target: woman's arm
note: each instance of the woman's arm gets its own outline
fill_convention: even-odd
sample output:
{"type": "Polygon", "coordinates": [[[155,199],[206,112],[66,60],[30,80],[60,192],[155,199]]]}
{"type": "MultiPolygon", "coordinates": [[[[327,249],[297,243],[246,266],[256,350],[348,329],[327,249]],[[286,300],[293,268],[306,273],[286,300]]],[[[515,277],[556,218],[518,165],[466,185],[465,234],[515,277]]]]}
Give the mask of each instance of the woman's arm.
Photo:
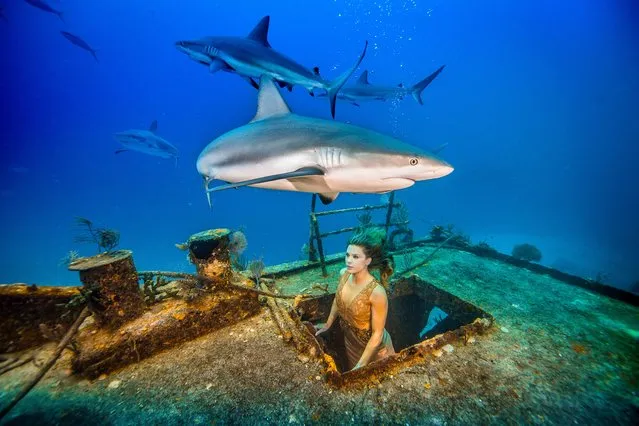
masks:
{"type": "Polygon", "coordinates": [[[372,334],[357,364],[353,369],[356,369],[367,365],[371,357],[374,355],[375,351],[381,343],[383,338],[388,309],[388,300],[384,288],[378,285],[373,291],[370,298],[371,304],[371,324],[372,334]]]}

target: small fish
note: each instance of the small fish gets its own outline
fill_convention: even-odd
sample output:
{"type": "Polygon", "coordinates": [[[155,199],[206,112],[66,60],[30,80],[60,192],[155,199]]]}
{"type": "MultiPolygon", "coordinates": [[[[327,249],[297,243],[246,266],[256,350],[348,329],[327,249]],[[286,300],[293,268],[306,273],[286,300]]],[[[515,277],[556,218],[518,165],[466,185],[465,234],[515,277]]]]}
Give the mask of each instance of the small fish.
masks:
{"type": "Polygon", "coordinates": [[[73,44],[81,48],[90,52],[98,63],[99,63],[95,50],[82,39],[79,37],[66,31],[60,31],[61,34],[73,44]]]}
{"type": "Polygon", "coordinates": [[[25,2],[37,8],[46,12],[54,14],[58,16],[63,23],[64,21],[62,12],[55,9],[48,4],[42,0],[25,0],[25,2]]]}
{"type": "Polygon", "coordinates": [[[163,158],[175,158],[177,164],[179,153],[177,148],[167,141],[156,135],[157,125],[157,121],[153,121],[149,129],[145,130],[135,129],[117,133],[114,136],[116,140],[122,144],[124,148],[115,151],[116,154],[127,151],[136,151],[163,158]]]}

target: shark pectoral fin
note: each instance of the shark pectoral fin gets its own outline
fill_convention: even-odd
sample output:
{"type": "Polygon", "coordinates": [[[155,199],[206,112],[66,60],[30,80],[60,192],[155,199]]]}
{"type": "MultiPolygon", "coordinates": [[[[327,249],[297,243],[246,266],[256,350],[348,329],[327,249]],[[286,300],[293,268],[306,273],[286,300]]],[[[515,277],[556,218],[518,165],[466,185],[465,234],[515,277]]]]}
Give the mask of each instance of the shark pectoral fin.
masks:
{"type": "Polygon", "coordinates": [[[321,201],[324,205],[327,205],[331,203],[338,197],[339,193],[340,192],[329,192],[325,193],[319,193],[318,195],[321,201]]]}
{"type": "Polygon", "coordinates": [[[157,119],[156,121],[155,119],[151,124],[149,128],[149,130],[150,132],[155,133],[157,129],[158,125],[157,119]]]}
{"type": "Polygon", "coordinates": [[[318,168],[312,167],[305,167],[294,171],[261,177],[247,180],[218,186],[213,188],[207,189],[207,193],[218,191],[263,183],[284,179],[317,175],[324,175],[324,171],[318,168]]]}
{"type": "Polygon", "coordinates": [[[221,60],[217,59],[214,59],[210,62],[209,67],[209,72],[213,74],[214,73],[223,69],[227,66],[225,62],[221,60]]]}
{"type": "Polygon", "coordinates": [[[117,154],[128,151],[128,149],[119,149],[115,151],[115,154],[117,154]]]}

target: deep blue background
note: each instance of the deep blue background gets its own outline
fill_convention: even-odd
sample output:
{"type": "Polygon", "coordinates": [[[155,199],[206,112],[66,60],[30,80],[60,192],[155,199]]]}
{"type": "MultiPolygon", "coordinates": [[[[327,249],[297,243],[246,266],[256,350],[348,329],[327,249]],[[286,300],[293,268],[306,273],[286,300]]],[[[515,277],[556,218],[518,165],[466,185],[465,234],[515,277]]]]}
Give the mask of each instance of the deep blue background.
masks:
{"type": "MultiPolygon", "coordinates": [[[[2,236],[0,282],[77,283],[79,278],[57,263],[72,248],[90,256],[95,248],[74,243],[74,216],[82,216],[122,232],[121,247],[132,249],[138,269],[190,270],[184,254],[173,246],[195,232],[214,227],[246,228],[249,258],[262,256],[267,264],[297,259],[307,236],[310,195],[247,188],[214,194],[214,209],[209,211],[195,163],[198,153],[215,137],[250,120],[255,111],[256,91],[238,77],[225,73],[213,74],[175,49],[174,41],[212,35],[246,35],[263,15],[271,15],[270,43],[307,67],[319,66],[324,77],[333,78],[354,62],[366,39],[371,43],[362,67],[370,70],[370,81],[381,84],[414,83],[446,63],[446,69],[423,94],[424,107],[409,98],[400,103],[363,104],[360,108],[338,102],[337,118],[393,135],[425,148],[449,143],[441,155],[455,166],[455,172],[444,179],[422,182],[396,195],[408,204],[418,237],[425,235],[433,224],[454,223],[475,241],[485,240],[508,253],[517,242],[534,242],[544,253],[543,263],[591,277],[602,271],[610,282],[624,288],[639,279],[637,262],[639,155],[639,50],[636,9],[631,1],[582,0],[519,2],[496,0],[482,2],[450,1],[234,1],[50,1],[64,12],[66,23],[19,0],[4,2],[8,22],[0,21],[1,89],[0,231],[2,236]],[[159,122],[158,133],[181,149],[180,163],[136,153],[113,154],[118,145],[112,136],[116,131],[147,127],[154,118],[159,122]],[[62,28],[80,36],[98,50],[99,64],[86,52],[72,45],[58,33],[62,28]]],[[[299,87],[285,97],[296,113],[329,118],[328,100],[311,98],[299,87]]],[[[379,196],[342,194],[333,208],[378,202],[379,196]]],[[[353,215],[321,222],[328,229],[355,223],[353,215]]],[[[342,250],[345,236],[330,239],[328,250],[342,250]]]]}

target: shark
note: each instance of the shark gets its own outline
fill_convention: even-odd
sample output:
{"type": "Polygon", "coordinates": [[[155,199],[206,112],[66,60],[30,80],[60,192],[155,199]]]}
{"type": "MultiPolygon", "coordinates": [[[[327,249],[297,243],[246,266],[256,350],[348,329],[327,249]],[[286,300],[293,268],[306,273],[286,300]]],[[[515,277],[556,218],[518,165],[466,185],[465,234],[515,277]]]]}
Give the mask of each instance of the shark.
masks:
{"type": "Polygon", "coordinates": [[[335,103],[337,94],[361,63],[365,55],[368,44],[366,40],[364,48],[354,65],[334,80],[328,81],[321,77],[317,67],[311,70],[307,68],[273,48],[268,41],[268,33],[270,21],[270,16],[264,16],[247,36],[212,36],[190,41],[176,41],[176,48],[186,54],[192,59],[207,66],[212,74],[220,71],[233,72],[248,80],[254,87],[259,88],[257,81],[264,75],[271,77],[282,87],[286,87],[290,90],[297,85],[305,88],[313,97],[316,93],[322,93],[330,99],[331,117],[335,118],[335,103]]]}
{"type": "Polygon", "coordinates": [[[328,120],[298,115],[291,111],[271,77],[263,76],[260,81],[256,114],[249,123],[231,130],[221,135],[208,144],[199,155],[196,164],[197,171],[203,178],[208,201],[211,207],[211,193],[218,191],[245,186],[277,190],[317,193],[323,204],[331,204],[341,192],[381,194],[410,187],[417,182],[444,177],[452,172],[453,166],[433,154],[389,136],[368,129],[334,120],[328,120]],[[212,180],[220,180],[226,183],[213,187],[209,187],[212,180]]]}
{"type": "Polygon", "coordinates": [[[51,6],[46,2],[42,0],[25,0],[25,2],[36,8],[37,8],[45,12],[53,14],[59,17],[59,18],[64,24],[63,14],[64,13],[56,9],[51,6]]]}
{"type": "Polygon", "coordinates": [[[381,101],[386,101],[390,99],[397,99],[401,100],[410,94],[420,105],[424,105],[421,95],[423,91],[441,72],[445,66],[444,65],[422,80],[410,87],[406,87],[402,84],[395,86],[386,86],[374,85],[369,82],[368,74],[368,70],[364,70],[354,85],[343,87],[337,95],[338,99],[345,100],[359,107],[359,102],[372,101],[378,100],[381,101]]]}
{"type": "Polygon", "coordinates": [[[59,31],[63,36],[73,44],[91,53],[95,60],[99,62],[98,58],[96,54],[96,50],[93,48],[85,41],[81,38],[73,34],[66,31],[59,31]]]}
{"type": "Polygon", "coordinates": [[[176,147],[156,134],[158,124],[156,119],[151,124],[148,130],[134,129],[116,133],[113,137],[124,147],[115,151],[116,154],[128,151],[136,151],[163,158],[175,158],[176,164],[179,157],[179,152],[176,147]]]}

